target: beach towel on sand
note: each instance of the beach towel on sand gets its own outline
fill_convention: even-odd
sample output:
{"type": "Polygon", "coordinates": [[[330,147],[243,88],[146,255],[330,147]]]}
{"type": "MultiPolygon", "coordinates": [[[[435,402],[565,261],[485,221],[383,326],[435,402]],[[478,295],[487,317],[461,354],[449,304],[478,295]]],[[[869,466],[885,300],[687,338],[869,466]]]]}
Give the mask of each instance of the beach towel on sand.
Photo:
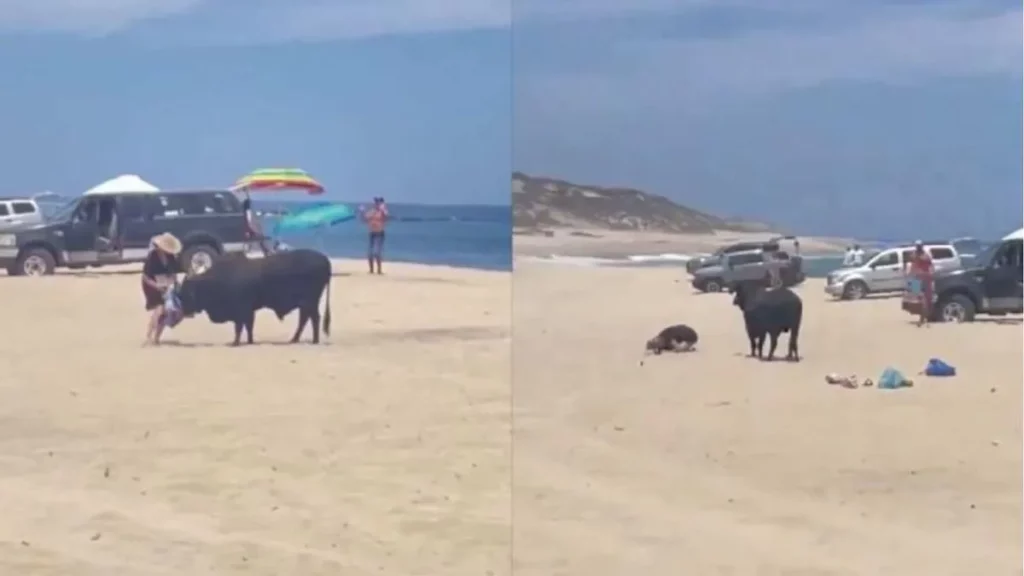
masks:
{"type": "Polygon", "coordinates": [[[909,386],[910,384],[908,380],[897,370],[888,366],[878,379],[877,387],[880,389],[895,389],[909,386]]]}
{"type": "Polygon", "coordinates": [[[928,376],[944,377],[955,376],[956,374],[956,368],[937,358],[933,358],[929,360],[924,372],[928,376]]]}

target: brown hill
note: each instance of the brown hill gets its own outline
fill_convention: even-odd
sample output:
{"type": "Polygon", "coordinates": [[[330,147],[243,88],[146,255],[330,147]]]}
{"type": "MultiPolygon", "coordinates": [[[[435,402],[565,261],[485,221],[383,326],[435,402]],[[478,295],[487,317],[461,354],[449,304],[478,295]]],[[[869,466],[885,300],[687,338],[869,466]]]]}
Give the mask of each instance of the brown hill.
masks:
{"type": "Polygon", "coordinates": [[[675,233],[708,234],[716,230],[762,232],[772,230],[767,225],[722,218],[678,204],[664,197],[629,188],[609,188],[576,184],[562,180],[535,176],[514,172],[512,176],[512,198],[514,226],[523,229],[558,228],[587,228],[630,231],[651,231],[675,233]]]}

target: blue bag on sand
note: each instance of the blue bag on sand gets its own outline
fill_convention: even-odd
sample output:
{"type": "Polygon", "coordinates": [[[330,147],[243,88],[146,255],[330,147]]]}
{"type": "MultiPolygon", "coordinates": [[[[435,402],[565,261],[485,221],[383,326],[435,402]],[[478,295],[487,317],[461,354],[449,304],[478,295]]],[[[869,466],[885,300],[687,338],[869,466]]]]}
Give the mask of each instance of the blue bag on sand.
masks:
{"type": "Polygon", "coordinates": [[[928,376],[937,376],[939,377],[956,376],[956,368],[937,358],[933,358],[929,360],[924,372],[928,376]]]}
{"type": "Polygon", "coordinates": [[[877,387],[881,389],[896,389],[904,386],[905,378],[899,371],[889,367],[887,367],[880,376],[877,385],[877,387]]]}

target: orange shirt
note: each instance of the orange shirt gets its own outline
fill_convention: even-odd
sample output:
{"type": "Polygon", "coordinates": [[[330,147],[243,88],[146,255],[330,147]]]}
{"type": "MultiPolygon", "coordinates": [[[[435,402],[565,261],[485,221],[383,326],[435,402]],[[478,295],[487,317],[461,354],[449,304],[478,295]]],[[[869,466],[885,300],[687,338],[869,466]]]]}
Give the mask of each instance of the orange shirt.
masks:
{"type": "Polygon", "coordinates": [[[371,232],[383,232],[389,216],[387,208],[383,206],[379,206],[367,210],[364,214],[364,219],[368,226],[371,232]]]}

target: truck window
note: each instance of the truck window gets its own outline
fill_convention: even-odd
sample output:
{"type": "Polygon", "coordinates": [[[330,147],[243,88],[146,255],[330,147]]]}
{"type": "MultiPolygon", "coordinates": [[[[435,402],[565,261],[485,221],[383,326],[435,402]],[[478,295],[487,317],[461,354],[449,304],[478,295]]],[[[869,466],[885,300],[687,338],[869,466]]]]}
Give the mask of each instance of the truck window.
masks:
{"type": "Polygon", "coordinates": [[[732,267],[764,262],[761,253],[750,253],[748,254],[735,254],[729,257],[730,266],[732,267]]]}
{"type": "Polygon", "coordinates": [[[899,265],[899,253],[895,251],[888,251],[880,254],[873,259],[870,264],[876,267],[887,266],[894,266],[899,265]]]}
{"type": "Polygon", "coordinates": [[[145,196],[133,195],[126,195],[119,199],[118,211],[121,218],[127,221],[143,221],[152,216],[155,210],[153,199],[145,196]]]}
{"type": "Polygon", "coordinates": [[[1023,259],[1022,249],[1024,246],[1021,241],[1011,241],[1005,243],[1000,249],[993,263],[994,267],[1004,268],[1021,268],[1024,263],[1023,259]]]}
{"type": "Polygon", "coordinates": [[[29,202],[13,202],[12,207],[13,213],[17,215],[30,214],[36,213],[36,209],[35,205],[29,202]]]}
{"type": "Polygon", "coordinates": [[[201,204],[197,202],[194,195],[181,193],[170,193],[166,194],[159,194],[157,198],[159,204],[158,215],[164,217],[174,217],[186,215],[194,215],[203,213],[201,204]]]}
{"type": "Polygon", "coordinates": [[[947,247],[932,247],[928,249],[933,260],[940,260],[953,259],[955,256],[953,250],[947,247]]]}
{"type": "Polygon", "coordinates": [[[7,204],[3,203],[0,203],[0,217],[7,216],[11,215],[10,214],[7,204]]]}

